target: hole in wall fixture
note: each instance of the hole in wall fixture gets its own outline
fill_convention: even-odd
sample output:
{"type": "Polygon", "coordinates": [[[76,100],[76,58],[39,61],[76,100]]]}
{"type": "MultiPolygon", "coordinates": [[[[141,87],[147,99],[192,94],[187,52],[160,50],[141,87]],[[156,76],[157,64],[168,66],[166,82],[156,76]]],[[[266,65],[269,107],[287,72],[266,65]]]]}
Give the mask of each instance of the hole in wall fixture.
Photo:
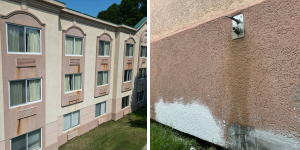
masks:
{"type": "Polygon", "coordinates": [[[233,39],[236,39],[244,37],[245,33],[244,28],[244,21],[243,14],[239,14],[241,15],[237,15],[232,17],[233,16],[228,16],[226,15],[225,17],[232,19],[232,33],[233,39]]]}

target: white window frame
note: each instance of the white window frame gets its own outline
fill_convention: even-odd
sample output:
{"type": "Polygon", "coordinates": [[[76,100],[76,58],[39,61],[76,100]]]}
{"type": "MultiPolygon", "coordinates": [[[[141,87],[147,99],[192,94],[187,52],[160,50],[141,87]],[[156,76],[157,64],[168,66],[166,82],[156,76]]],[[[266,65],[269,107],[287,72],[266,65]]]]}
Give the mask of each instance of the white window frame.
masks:
{"type": "Polygon", "coordinates": [[[83,51],[84,49],[83,50],[84,44],[84,38],[83,37],[79,37],[70,35],[65,35],[65,56],[83,56],[83,51]],[[72,51],[74,55],[66,54],[66,38],[68,37],[72,37],[73,39],[73,51],[72,51]],[[74,54],[75,50],[75,38],[79,38],[82,39],[82,54],[80,55],[76,55],[74,54]]]}
{"type": "Polygon", "coordinates": [[[9,107],[10,109],[13,108],[17,107],[31,104],[41,102],[42,100],[42,90],[43,92],[42,87],[42,78],[35,78],[31,79],[28,79],[16,80],[12,80],[8,81],[8,86],[9,102],[9,107]],[[22,104],[15,105],[13,106],[10,105],[10,82],[13,81],[23,81],[25,80],[25,85],[26,91],[25,89],[26,97],[26,103],[22,104]],[[40,79],[41,87],[41,100],[37,100],[32,102],[27,102],[27,81],[30,80],[37,80],[35,79],[40,79]]]}
{"type": "MultiPolygon", "coordinates": [[[[141,46],[141,50],[142,52],[142,47],[146,47],[146,50],[147,48],[147,46],[141,46]]],[[[147,58],[147,56],[145,57],[141,57],[140,55],[140,58],[147,58]]],[[[146,56],[147,54],[147,50],[146,51],[146,56]]]]}
{"type": "MultiPolygon", "coordinates": [[[[147,72],[147,68],[139,68],[139,72],[140,74],[140,69],[145,69],[147,72]]],[[[146,78],[140,78],[137,80],[142,80],[147,78],[145,77],[146,78]]],[[[145,71],[145,75],[146,77],[146,72],[145,71]]]]}
{"type": "MultiPolygon", "coordinates": [[[[132,73],[132,69],[127,69],[130,70],[131,70],[131,80],[129,81],[125,81],[125,80],[124,78],[124,83],[131,82],[132,80],[133,74],[132,73]]],[[[124,75],[126,72],[126,70],[124,70],[124,75]]],[[[129,77],[128,73],[127,76],[126,74],[127,78],[129,77]]],[[[128,72],[128,71],[127,70],[127,72],[128,72]]]]}
{"type": "MultiPolygon", "coordinates": [[[[76,111],[71,112],[64,115],[63,114],[63,118],[64,120],[64,116],[68,114],[71,114],[71,119],[70,123],[72,124],[73,113],[78,111],[79,112],[79,116],[78,123],[79,121],[78,125],[72,127],[72,126],[69,128],[65,130],[63,130],[63,134],[64,133],[77,127],[80,126],[81,119],[80,121],[81,116],[80,118],[81,114],[80,110],[76,110],[76,111]]],[[[63,121],[63,123],[64,123],[64,122],[63,121]]]]}
{"type": "Polygon", "coordinates": [[[134,55],[134,44],[132,44],[126,43],[125,52],[125,57],[133,57],[134,55]],[[127,46],[128,45],[133,45],[133,56],[126,56],[127,46]]]}
{"type": "Polygon", "coordinates": [[[41,36],[42,38],[42,33],[40,28],[29,27],[27,26],[21,25],[10,23],[6,23],[6,37],[7,53],[10,54],[25,54],[38,55],[42,55],[42,43],[41,36]],[[9,52],[8,49],[8,24],[18,26],[24,27],[24,45],[25,51],[23,52],[9,52]],[[27,43],[26,42],[26,28],[38,30],[40,31],[40,53],[26,52],[27,43]]]}
{"type": "Polygon", "coordinates": [[[137,103],[139,103],[143,101],[144,101],[145,95],[145,90],[140,92],[138,92],[137,99],[137,103]],[[139,93],[142,93],[143,92],[143,99],[139,101],[138,102],[139,98],[139,93]]]}
{"type": "MultiPolygon", "coordinates": [[[[99,87],[109,85],[109,70],[107,71],[108,73],[108,84],[98,85],[97,83],[97,87],[99,87]]],[[[101,72],[106,72],[104,71],[98,71],[97,76],[97,81],[98,79],[98,73],[101,72]]],[[[102,80],[103,80],[103,79],[102,78],[102,80]]],[[[98,81],[97,82],[98,84],[98,81]]]]}
{"type": "MultiPolygon", "coordinates": [[[[73,75],[72,81],[73,83],[73,90],[75,85],[74,80],[75,80],[74,76],[80,74],[81,74],[81,85],[80,89],[76,90],[69,91],[67,92],[65,90],[65,93],[72,93],[70,92],[81,91],[82,89],[82,73],[78,73],[74,74],[65,74],[65,76],[68,75],[73,75]]],[[[65,87],[67,85],[64,85],[64,89],[65,87]]],[[[64,79],[65,81],[65,78],[64,79]]]]}
{"type": "Polygon", "coordinates": [[[126,99],[128,96],[128,106],[127,106],[123,108],[122,109],[123,99],[125,97],[122,97],[121,110],[126,108],[129,107],[130,103],[129,105],[130,101],[129,102],[130,98],[130,95],[126,96],[125,95],[126,99]]]}
{"type": "MultiPolygon", "coordinates": [[[[98,54],[98,57],[110,57],[111,47],[111,42],[102,40],[99,40],[99,49],[100,47],[100,41],[103,41],[105,46],[105,42],[110,43],[109,55],[107,56],[102,55],[98,54]]],[[[98,52],[99,54],[99,50],[98,48],[98,52]]]]}
{"type": "MultiPolygon", "coordinates": [[[[95,104],[95,107],[96,107],[96,105],[100,104],[100,112],[101,112],[101,103],[104,103],[105,102],[106,103],[106,106],[107,106],[107,101],[105,101],[95,104]]],[[[106,111],[107,109],[105,110],[105,113],[101,115],[97,116],[95,118],[98,118],[106,114],[107,111],[106,111]]],[[[96,113],[96,109],[95,109],[95,113],[96,113]]],[[[106,107],[107,108],[107,107],[106,107]]]]}
{"type": "MultiPolygon", "coordinates": [[[[41,130],[41,138],[40,136],[41,140],[41,148],[40,148],[36,150],[41,150],[43,146],[42,145],[43,141],[42,136],[43,138],[42,129],[43,128],[38,128],[40,129],[37,129],[27,133],[25,133],[26,135],[26,149],[28,150],[28,134],[35,131],[40,130],[41,130]]],[[[12,141],[13,137],[12,139],[10,139],[10,150],[11,150],[12,147],[11,143],[12,145],[12,141]]],[[[19,136],[25,135],[23,134],[19,136]]],[[[14,137],[14,139],[15,138],[17,137],[14,137]]]]}

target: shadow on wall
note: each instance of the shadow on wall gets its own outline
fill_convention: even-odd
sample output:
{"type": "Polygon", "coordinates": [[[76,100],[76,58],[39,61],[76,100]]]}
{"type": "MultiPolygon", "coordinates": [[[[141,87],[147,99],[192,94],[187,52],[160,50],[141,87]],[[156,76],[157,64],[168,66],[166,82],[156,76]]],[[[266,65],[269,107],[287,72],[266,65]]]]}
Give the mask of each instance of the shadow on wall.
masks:
{"type": "MultiPolygon", "coordinates": [[[[140,86],[139,81],[139,71],[138,69],[137,75],[134,79],[134,85],[132,90],[133,94],[131,99],[132,101],[130,108],[131,107],[132,112],[130,115],[128,114],[123,117],[129,117],[130,123],[132,127],[140,127],[146,129],[147,129],[147,102],[146,97],[147,89],[144,87],[147,87],[147,76],[146,74],[146,79],[143,79],[146,84],[141,86],[144,86],[142,87],[138,87],[140,86]],[[145,91],[144,94],[144,99],[142,102],[138,103],[137,104],[138,96],[138,92],[142,92],[140,91],[145,91]],[[133,102],[134,104],[134,105],[132,104],[133,102]],[[141,88],[143,89],[140,89],[141,88]]],[[[139,69],[141,68],[137,68],[139,69]]]]}

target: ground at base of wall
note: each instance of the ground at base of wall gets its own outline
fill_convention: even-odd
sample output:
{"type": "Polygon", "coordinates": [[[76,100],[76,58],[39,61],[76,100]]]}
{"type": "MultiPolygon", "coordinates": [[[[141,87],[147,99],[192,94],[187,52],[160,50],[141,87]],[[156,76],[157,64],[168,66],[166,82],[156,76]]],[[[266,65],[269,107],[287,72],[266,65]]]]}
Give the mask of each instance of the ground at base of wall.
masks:
{"type": "Polygon", "coordinates": [[[143,148],[147,142],[147,105],[145,105],[133,112],[116,121],[110,121],[106,122],[84,134],[71,140],[63,145],[59,147],[59,150],[86,150],[93,149],[110,150],[114,149],[123,150],[133,150],[137,149],[139,150],[143,148]]]}
{"type": "Polygon", "coordinates": [[[167,149],[178,150],[227,150],[226,148],[219,146],[209,142],[205,141],[193,136],[179,131],[170,127],[157,122],[153,120],[151,120],[150,125],[150,149],[161,150],[167,149]]]}

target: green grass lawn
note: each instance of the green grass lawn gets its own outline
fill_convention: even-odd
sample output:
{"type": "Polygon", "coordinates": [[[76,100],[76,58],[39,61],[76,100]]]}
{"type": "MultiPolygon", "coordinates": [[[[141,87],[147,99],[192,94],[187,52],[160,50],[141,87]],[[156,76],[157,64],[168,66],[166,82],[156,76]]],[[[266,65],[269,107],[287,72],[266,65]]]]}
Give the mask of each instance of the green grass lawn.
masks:
{"type": "Polygon", "coordinates": [[[146,105],[116,121],[109,121],[80,136],[75,138],[70,141],[59,147],[59,150],[100,150],[98,149],[105,150],[139,150],[143,148],[147,142],[147,107],[146,105]]]}
{"type": "Polygon", "coordinates": [[[197,145],[196,141],[195,139],[191,139],[178,132],[170,127],[163,125],[151,120],[150,125],[150,149],[153,150],[190,150],[191,147],[196,147],[197,145]]]}

